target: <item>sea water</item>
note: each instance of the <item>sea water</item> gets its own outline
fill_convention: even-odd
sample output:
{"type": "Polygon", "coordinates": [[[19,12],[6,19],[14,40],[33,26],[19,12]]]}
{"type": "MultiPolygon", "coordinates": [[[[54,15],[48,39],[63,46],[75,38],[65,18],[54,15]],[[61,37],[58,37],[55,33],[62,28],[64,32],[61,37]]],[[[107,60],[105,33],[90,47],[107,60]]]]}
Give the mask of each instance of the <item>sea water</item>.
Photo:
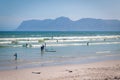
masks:
{"type": "Polygon", "coordinates": [[[65,31],[45,31],[41,32],[27,31],[15,32],[17,31],[2,31],[4,32],[0,32],[0,68],[1,70],[12,69],[18,69],[31,67],[48,66],[56,65],[73,64],[79,64],[93,62],[98,61],[109,60],[113,60],[120,59],[120,32],[87,32],[81,31],[83,32],[77,31],[73,31],[69,32],[65,31]],[[43,50],[42,52],[40,47],[43,45],[46,45],[44,52],[43,50]],[[18,56],[17,60],[15,60],[15,56],[14,55],[16,52],[18,56]]]}

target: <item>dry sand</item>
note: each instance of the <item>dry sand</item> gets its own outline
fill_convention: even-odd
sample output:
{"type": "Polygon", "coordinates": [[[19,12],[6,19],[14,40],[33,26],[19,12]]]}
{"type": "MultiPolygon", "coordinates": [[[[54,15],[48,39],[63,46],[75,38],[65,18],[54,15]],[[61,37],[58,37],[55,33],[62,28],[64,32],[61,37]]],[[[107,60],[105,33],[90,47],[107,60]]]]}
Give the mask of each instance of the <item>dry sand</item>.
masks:
{"type": "Polygon", "coordinates": [[[58,66],[44,67],[36,68],[22,69],[14,70],[0,71],[0,80],[120,80],[120,60],[116,60],[112,61],[108,61],[100,62],[85,64],[70,65],[58,66]]]}

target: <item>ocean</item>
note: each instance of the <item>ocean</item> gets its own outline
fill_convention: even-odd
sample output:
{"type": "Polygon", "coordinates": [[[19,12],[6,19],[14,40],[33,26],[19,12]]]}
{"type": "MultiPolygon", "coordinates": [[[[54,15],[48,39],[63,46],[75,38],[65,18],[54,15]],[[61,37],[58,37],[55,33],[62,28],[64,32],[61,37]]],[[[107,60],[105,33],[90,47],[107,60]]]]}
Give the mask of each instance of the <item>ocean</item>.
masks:
{"type": "Polygon", "coordinates": [[[37,67],[51,66],[55,65],[74,64],[82,64],[86,63],[93,62],[108,60],[113,60],[120,59],[120,32],[104,31],[101,32],[93,31],[50,31],[27,31],[1,31],[0,34],[0,70],[20,69],[24,68],[37,67]],[[41,46],[44,45],[45,45],[45,48],[42,52],[41,50],[41,46]],[[14,54],[17,53],[17,60],[15,60],[15,58],[14,54]]]}

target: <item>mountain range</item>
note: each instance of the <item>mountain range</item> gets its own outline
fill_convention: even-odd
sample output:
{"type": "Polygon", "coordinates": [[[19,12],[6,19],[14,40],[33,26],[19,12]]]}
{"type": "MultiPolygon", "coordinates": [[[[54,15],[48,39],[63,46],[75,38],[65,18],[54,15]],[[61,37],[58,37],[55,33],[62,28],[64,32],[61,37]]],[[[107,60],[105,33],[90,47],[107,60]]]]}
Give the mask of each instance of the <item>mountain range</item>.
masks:
{"type": "Polygon", "coordinates": [[[74,21],[70,19],[67,17],[59,17],[55,19],[51,19],[37,20],[28,20],[24,21],[20,24],[16,30],[17,31],[120,31],[120,20],[115,20],[111,19],[105,20],[107,19],[102,19],[88,18],[84,18],[74,21]]]}

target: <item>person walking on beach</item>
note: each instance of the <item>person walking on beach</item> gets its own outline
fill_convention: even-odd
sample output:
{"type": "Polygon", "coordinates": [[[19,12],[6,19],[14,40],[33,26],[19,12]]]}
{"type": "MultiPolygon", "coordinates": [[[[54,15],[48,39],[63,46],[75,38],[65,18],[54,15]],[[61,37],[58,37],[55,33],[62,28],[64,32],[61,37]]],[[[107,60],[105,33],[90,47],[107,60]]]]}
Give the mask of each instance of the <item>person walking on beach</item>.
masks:
{"type": "Polygon", "coordinates": [[[15,60],[17,60],[17,53],[15,53],[14,56],[15,56],[15,60]]]}

